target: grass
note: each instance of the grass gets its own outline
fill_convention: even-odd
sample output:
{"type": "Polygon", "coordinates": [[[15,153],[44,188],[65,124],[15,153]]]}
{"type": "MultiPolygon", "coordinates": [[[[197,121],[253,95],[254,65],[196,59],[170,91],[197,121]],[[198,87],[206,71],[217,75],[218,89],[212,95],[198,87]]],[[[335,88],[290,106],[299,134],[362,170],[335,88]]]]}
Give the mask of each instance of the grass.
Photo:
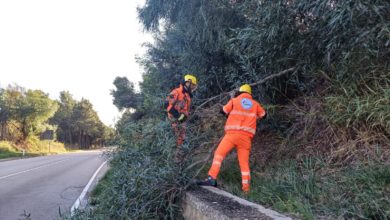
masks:
{"type": "MultiPolygon", "coordinates": [[[[68,151],[64,146],[64,144],[58,142],[45,140],[44,141],[36,140],[32,140],[34,141],[29,140],[28,147],[29,145],[28,150],[27,149],[24,156],[28,157],[44,155],[63,153],[68,152],[68,151]]],[[[0,141],[0,159],[13,158],[18,157],[22,157],[23,155],[21,148],[19,148],[15,145],[7,141],[0,141]]]]}
{"type": "Polygon", "coordinates": [[[371,128],[379,127],[385,130],[390,130],[390,89],[389,88],[376,92],[371,92],[362,96],[358,96],[353,94],[353,92],[346,91],[344,95],[326,97],[326,105],[331,108],[330,112],[329,118],[336,123],[343,125],[347,127],[358,127],[359,123],[363,122],[369,124],[371,128]]]}
{"type": "Polygon", "coordinates": [[[21,157],[32,157],[42,155],[36,152],[25,152],[24,156],[23,153],[23,152],[14,145],[9,142],[5,141],[0,141],[0,159],[14,158],[21,157]]]}
{"type": "Polygon", "coordinates": [[[101,196],[104,191],[105,190],[110,188],[112,179],[113,172],[110,168],[107,172],[92,191],[90,195],[90,200],[89,204],[93,206],[98,205],[100,196],[101,196]]]}
{"type": "Polygon", "coordinates": [[[68,152],[63,143],[58,142],[49,140],[39,140],[36,136],[32,136],[27,139],[26,144],[29,152],[34,153],[38,153],[46,155],[48,154],[52,154],[63,153],[68,152]]]}
{"type": "MultiPolygon", "coordinates": [[[[251,193],[246,197],[251,201],[271,207],[279,211],[296,215],[300,218],[306,219],[330,218],[335,219],[339,218],[344,219],[390,219],[390,209],[388,205],[390,202],[390,167],[385,164],[362,164],[336,169],[320,160],[315,158],[306,158],[300,162],[294,161],[290,161],[284,162],[275,167],[266,168],[266,171],[261,172],[255,169],[252,173],[251,193]]],[[[239,196],[244,196],[241,191],[240,186],[240,174],[238,165],[232,160],[225,164],[221,172],[220,178],[223,188],[239,196]]]]}
{"type": "Polygon", "coordinates": [[[0,144],[0,159],[10,158],[15,157],[20,157],[22,156],[22,152],[19,151],[13,146],[8,142],[4,141],[1,141],[0,144]]]}
{"type": "Polygon", "coordinates": [[[34,151],[46,154],[53,154],[64,153],[68,152],[63,143],[53,141],[45,140],[44,141],[40,141],[37,143],[37,147],[34,149],[31,150],[34,151]]]}

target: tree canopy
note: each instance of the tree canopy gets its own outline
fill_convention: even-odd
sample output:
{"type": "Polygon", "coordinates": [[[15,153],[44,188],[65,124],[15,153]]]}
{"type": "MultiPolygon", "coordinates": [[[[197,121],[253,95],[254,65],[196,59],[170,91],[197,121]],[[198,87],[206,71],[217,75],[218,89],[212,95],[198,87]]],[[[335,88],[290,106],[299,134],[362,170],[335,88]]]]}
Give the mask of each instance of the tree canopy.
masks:
{"type": "Polygon", "coordinates": [[[80,101],[75,100],[69,92],[65,91],[61,92],[59,101],[50,99],[49,95],[40,90],[31,90],[15,85],[0,89],[0,140],[8,140],[25,146],[29,138],[36,138],[47,129],[55,130],[56,134],[58,140],[70,146],[77,147],[88,148],[92,146],[102,145],[114,137],[114,130],[102,123],[92,105],[88,100],[84,99],[80,101]]]}
{"type": "Polygon", "coordinates": [[[3,89],[1,93],[1,103],[2,129],[3,131],[2,138],[5,138],[5,127],[11,125],[21,133],[20,141],[24,141],[31,135],[37,135],[43,132],[45,122],[54,115],[58,107],[56,102],[50,99],[48,95],[42,91],[38,90],[26,90],[18,86],[10,86],[6,89],[3,89]]]}
{"type": "Polygon", "coordinates": [[[126,77],[116,77],[113,83],[116,88],[115,90],[111,90],[111,94],[113,97],[113,103],[120,111],[124,109],[131,108],[136,109],[139,105],[140,99],[139,94],[136,93],[134,89],[134,83],[129,81],[126,77]]]}

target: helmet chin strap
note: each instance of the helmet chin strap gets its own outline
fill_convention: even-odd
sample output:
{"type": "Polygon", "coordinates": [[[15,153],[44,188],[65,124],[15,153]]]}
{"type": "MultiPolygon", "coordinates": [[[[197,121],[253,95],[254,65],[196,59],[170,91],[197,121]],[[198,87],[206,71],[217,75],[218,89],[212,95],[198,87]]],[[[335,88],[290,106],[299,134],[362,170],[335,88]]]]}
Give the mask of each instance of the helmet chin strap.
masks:
{"type": "Polygon", "coordinates": [[[192,92],[191,89],[191,82],[189,81],[185,81],[184,85],[183,85],[186,91],[190,93],[192,92]],[[187,83],[190,83],[190,86],[187,86],[187,83]]]}
{"type": "Polygon", "coordinates": [[[187,91],[191,91],[191,83],[192,85],[191,81],[185,81],[184,85],[187,91]]]}
{"type": "Polygon", "coordinates": [[[192,95],[193,92],[197,89],[197,85],[192,83],[192,82],[190,79],[189,81],[185,81],[183,87],[184,85],[185,90],[190,94],[192,95]],[[189,84],[187,87],[187,83],[189,84]]]}

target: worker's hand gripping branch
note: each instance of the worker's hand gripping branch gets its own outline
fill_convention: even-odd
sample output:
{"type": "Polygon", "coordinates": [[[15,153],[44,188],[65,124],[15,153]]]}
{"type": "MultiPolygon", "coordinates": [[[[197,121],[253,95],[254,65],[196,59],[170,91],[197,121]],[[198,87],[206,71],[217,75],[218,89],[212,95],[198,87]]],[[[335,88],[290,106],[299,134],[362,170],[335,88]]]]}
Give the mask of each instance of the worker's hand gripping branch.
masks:
{"type": "Polygon", "coordinates": [[[185,114],[180,114],[179,118],[178,119],[179,122],[184,122],[187,118],[185,114]]]}

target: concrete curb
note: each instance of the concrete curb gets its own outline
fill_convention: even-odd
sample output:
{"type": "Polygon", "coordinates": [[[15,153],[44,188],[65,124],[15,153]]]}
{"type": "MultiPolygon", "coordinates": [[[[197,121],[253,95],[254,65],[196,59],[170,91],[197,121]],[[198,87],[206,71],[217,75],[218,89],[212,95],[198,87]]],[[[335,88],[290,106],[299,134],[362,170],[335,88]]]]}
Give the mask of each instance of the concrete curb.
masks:
{"type": "Polygon", "coordinates": [[[187,220],[221,220],[238,219],[283,220],[290,220],[292,219],[277,212],[233,195],[229,193],[214,187],[203,186],[199,189],[187,192],[183,205],[183,217],[187,220]]]}
{"type": "Polygon", "coordinates": [[[209,187],[205,186],[202,188],[206,188],[208,190],[217,194],[219,194],[229,198],[231,198],[240,203],[244,205],[249,206],[255,208],[267,216],[272,218],[276,220],[291,220],[291,218],[289,217],[287,217],[273,210],[269,209],[266,208],[258,204],[253,203],[233,195],[227,192],[214,187],[209,187]]]}

